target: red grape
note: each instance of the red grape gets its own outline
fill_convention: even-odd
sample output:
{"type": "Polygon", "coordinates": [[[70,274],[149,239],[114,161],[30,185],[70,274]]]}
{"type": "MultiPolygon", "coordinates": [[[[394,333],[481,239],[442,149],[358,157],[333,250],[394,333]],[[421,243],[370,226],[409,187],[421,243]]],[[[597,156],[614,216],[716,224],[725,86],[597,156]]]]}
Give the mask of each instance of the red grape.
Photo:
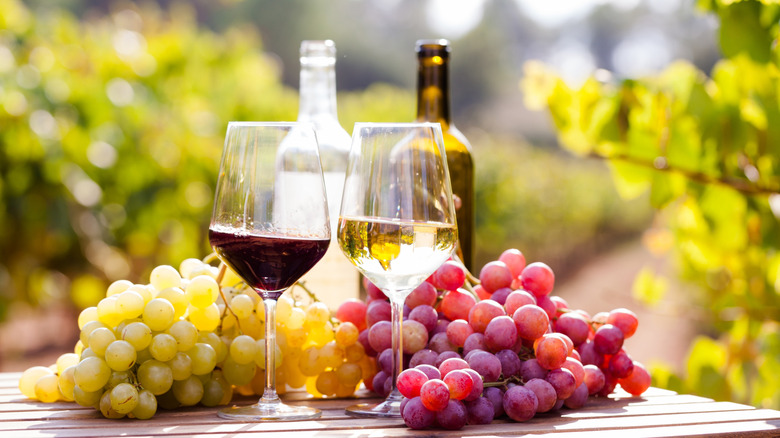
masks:
{"type": "Polygon", "coordinates": [[[632,374],[634,365],[632,359],[621,349],[619,352],[611,356],[607,368],[608,372],[613,376],[619,379],[627,377],[632,374]]]}
{"type": "Polygon", "coordinates": [[[485,382],[493,382],[499,380],[501,373],[501,361],[493,354],[486,352],[477,352],[469,357],[468,364],[471,368],[482,376],[485,382]]]}
{"type": "Polygon", "coordinates": [[[536,412],[542,413],[552,410],[557,400],[557,393],[551,384],[545,380],[537,378],[534,378],[525,383],[525,387],[533,391],[537,398],[538,404],[536,412]]]}
{"type": "Polygon", "coordinates": [[[526,266],[523,270],[521,275],[523,288],[538,297],[549,294],[552,290],[554,286],[554,274],[551,268],[543,262],[535,262],[526,266]]]}
{"type": "Polygon", "coordinates": [[[517,249],[507,249],[499,256],[498,260],[505,263],[511,273],[512,277],[516,278],[520,276],[522,272],[526,265],[526,260],[522,252],[517,249]]]}
{"type": "Polygon", "coordinates": [[[388,374],[383,371],[379,371],[373,378],[372,383],[373,391],[377,393],[380,397],[385,397],[390,393],[385,391],[385,382],[389,379],[388,374]]]}
{"type": "Polygon", "coordinates": [[[491,401],[484,397],[479,397],[473,400],[465,402],[468,414],[467,424],[474,425],[489,424],[493,421],[495,413],[494,407],[491,401]]]}
{"type": "Polygon", "coordinates": [[[377,365],[379,369],[389,375],[393,373],[393,360],[394,356],[392,348],[387,348],[380,353],[377,357],[377,365]]]}
{"type": "Polygon", "coordinates": [[[488,324],[484,332],[485,340],[486,345],[490,351],[496,352],[514,347],[517,341],[517,328],[513,318],[504,315],[493,318],[488,324]]]}
{"type": "Polygon", "coordinates": [[[415,368],[426,374],[429,380],[434,379],[441,379],[441,374],[438,369],[438,368],[432,365],[424,364],[418,366],[415,368]]]}
{"type": "Polygon", "coordinates": [[[484,300],[492,298],[491,297],[492,293],[488,292],[481,285],[477,285],[473,287],[474,293],[477,295],[480,300],[484,300]]]}
{"type": "Polygon", "coordinates": [[[444,360],[438,368],[443,377],[446,377],[448,373],[454,370],[463,369],[469,367],[469,363],[461,358],[450,358],[445,360],[444,360]]]}
{"type": "Polygon", "coordinates": [[[461,358],[460,354],[455,351],[444,351],[438,355],[433,365],[438,368],[445,360],[452,358],[461,358]]]}
{"type": "Polygon", "coordinates": [[[476,350],[487,350],[487,348],[484,337],[483,333],[473,333],[467,337],[463,347],[463,354],[466,355],[471,351],[476,350]]]}
{"type": "Polygon", "coordinates": [[[635,313],[625,308],[619,308],[611,311],[608,316],[606,322],[619,328],[623,333],[625,338],[631,337],[635,332],[638,326],[638,319],[635,313]]]}
{"type": "Polygon", "coordinates": [[[483,394],[484,398],[488,399],[493,405],[494,409],[494,418],[498,418],[504,415],[503,400],[504,395],[504,391],[497,387],[488,387],[484,389],[483,394]]]}
{"type": "Polygon", "coordinates": [[[437,353],[441,353],[445,351],[456,351],[457,347],[450,342],[446,332],[439,333],[435,333],[430,339],[427,347],[437,353]]]}
{"type": "Polygon", "coordinates": [[[338,308],[335,315],[341,322],[351,322],[361,331],[366,328],[366,321],[367,305],[359,299],[351,298],[344,301],[338,308]]]}
{"type": "Polygon", "coordinates": [[[523,339],[534,340],[539,338],[549,329],[549,318],[546,312],[539,306],[531,304],[527,304],[519,308],[514,312],[512,317],[516,325],[518,336],[523,339]]]}
{"type": "Polygon", "coordinates": [[[578,386],[583,382],[584,378],[584,368],[582,364],[577,360],[571,357],[567,357],[566,360],[562,366],[562,368],[565,368],[572,372],[575,378],[575,385],[578,386]]]}
{"type": "Polygon", "coordinates": [[[504,410],[509,417],[518,422],[526,421],[533,418],[537,410],[538,404],[537,398],[533,391],[523,386],[515,386],[508,389],[504,395],[503,400],[503,406],[504,410]]]}
{"type": "Polygon", "coordinates": [[[555,331],[565,334],[572,340],[574,346],[578,346],[587,340],[590,332],[590,328],[587,322],[582,315],[574,312],[568,312],[559,316],[554,325],[555,331]]]}
{"type": "Polygon", "coordinates": [[[507,315],[513,315],[516,310],[522,306],[527,304],[531,304],[536,305],[536,299],[533,295],[526,291],[522,290],[515,290],[507,296],[504,306],[507,315]]]}
{"type": "Polygon", "coordinates": [[[428,349],[422,349],[413,354],[410,360],[409,367],[416,367],[423,364],[433,365],[438,355],[435,351],[428,349]]]}
{"type": "Polygon", "coordinates": [[[358,341],[363,347],[366,355],[372,357],[376,357],[377,353],[371,346],[369,340],[369,330],[364,330],[360,332],[358,337],[358,341]]]}
{"type": "Polygon", "coordinates": [[[470,374],[463,369],[453,369],[444,375],[443,380],[447,385],[450,391],[450,398],[458,400],[463,400],[470,395],[474,384],[473,379],[470,374]]]}
{"type": "Polygon", "coordinates": [[[576,389],[576,380],[572,372],[564,368],[559,368],[550,371],[544,379],[551,384],[555,390],[558,398],[564,400],[571,396],[576,389]]]}
{"type": "Polygon", "coordinates": [[[517,354],[512,350],[506,349],[500,351],[495,354],[501,364],[501,373],[504,379],[519,374],[522,363],[517,354]]]}
{"type": "Polygon", "coordinates": [[[645,392],[651,386],[651,377],[644,365],[634,360],[631,374],[627,377],[618,380],[622,388],[634,396],[638,396],[645,392]]]}
{"type": "Polygon", "coordinates": [[[426,408],[422,402],[421,397],[414,397],[406,403],[402,411],[402,418],[407,426],[413,429],[423,429],[434,425],[436,418],[436,414],[432,411],[426,408]]]}
{"type": "Polygon", "coordinates": [[[450,290],[455,290],[463,286],[466,278],[466,274],[462,265],[454,261],[450,260],[441,265],[433,274],[435,284],[439,289],[450,290]]]}
{"type": "Polygon", "coordinates": [[[469,311],[476,303],[476,301],[472,295],[466,292],[459,290],[454,290],[446,292],[440,304],[441,310],[445,317],[451,321],[457,319],[468,319],[469,311]]]}
{"type": "Polygon", "coordinates": [[[406,305],[413,309],[421,305],[433,306],[435,303],[438,295],[434,286],[427,282],[423,282],[408,295],[405,301],[406,305]]]}
{"type": "Polygon", "coordinates": [[[578,346],[578,350],[580,354],[581,360],[582,365],[594,365],[598,367],[601,367],[603,363],[603,355],[596,352],[594,342],[588,341],[583,343],[578,346]]]}
{"type": "Polygon", "coordinates": [[[467,410],[462,401],[450,399],[447,403],[445,407],[436,413],[436,421],[443,428],[451,430],[457,430],[463,428],[466,424],[468,417],[467,410]]]}
{"type": "Polygon", "coordinates": [[[502,306],[495,301],[488,299],[476,303],[470,310],[468,314],[468,320],[470,324],[475,332],[484,333],[486,326],[496,317],[506,315],[506,314],[502,306]]]}
{"type": "Polygon", "coordinates": [[[426,304],[415,307],[411,310],[407,319],[416,321],[424,325],[427,332],[431,332],[437,327],[438,315],[432,306],[426,304]]]}
{"type": "Polygon", "coordinates": [[[470,368],[467,368],[462,370],[468,373],[472,378],[472,389],[470,393],[464,400],[467,401],[472,401],[478,399],[481,395],[483,391],[483,381],[481,376],[474,370],[470,368]]]}
{"type": "Polygon", "coordinates": [[[413,398],[419,396],[421,387],[428,379],[427,375],[422,371],[414,368],[410,368],[402,371],[398,376],[396,383],[397,388],[402,395],[407,398],[413,398]]]}
{"type": "Polygon", "coordinates": [[[387,298],[385,294],[375,285],[367,278],[363,276],[363,284],[368,296],[376,300],[386,300],[387,298]]]}
{"type": "Polygon", "coordinates": [[[402,324],[402,334],[403,352],[410,355],[425,348],[428,342],[428,331],[423,324],[413,319],[409,319],[402,324]]]}
{"type": "Polygon", "coordinates": [[[594,336],[593,341],[596,352],[603,355],[617,353],[622,348],[624,337],[623,332],[617,327],[610,324],[605,324],[597,329],[594,336]]]}
{"type": "Polygon", "coordinates": [[[519,372],[522,379],[525,382],[535,378],[544,379],[549,371],[541,366],[535,358],[533,358],[523,362],[520,367],[520,371],[519,372]]]}
{"type": "Polygon", "coordinates": [[[368,303],[366,314],[366,323],[367,327],[371,327],[378,322],[383,321],[391,321],[391,306],[389,302],[385,300],[375,300],[368,303]]]}
{"type": "Polygon", "coordinates": [[[481,285],[487,292],[492,294],[495,291],[503,287],[510,287],[513,279],[511,272],[505,263],[500,261],[491,261],[482,267],[479,277],[481,285]]]}
{"type": "Polygon", "coordinates": [[[578,409],[585,405],[587,401],[589,393],[587,386],[582,382],[575,390],[571,396],[564,400],[564,405],[571,409],[578,409]]]}
{"type": "Polygon", "coordinates": [[[492,293],[491,298],[492,300],[503,306],[504,305],[509,294],[511,294],[514,290],[509,287],[504,287],[498,289],[492,293]]]}
{"type": "Polygon", "coordinates": [[[539,340],[535,348],[536,359],[541,366],[548,370],[553,370],[561,367],[565,362],[568,350],[565,342],[559,337],[552,335],[546,335],[539,340]]]}
{"type": "Polygon", "coordinates": [[[447,327],[446,332],[449,339],[452,344],[458,347],[463,347],[466,338],[474,332],[470,324],[466,320],[458,319],[451,322],[447,327]]]}
{"type": "Polygon", "coordinates": [[[392,346],[392,324],[388,321],[380,321],[368,328],[368,340],[370,345],[374,351],[380,352],[392,346]]]}
{"type": "Polygon", "coordinates": [[[444,381],[437,379],[430,379],[422,385],[420,392],[421,401],[426,408],[432,411],[438,411],[442,410],[446,407],[450,397],[449,389],[448,388],[444,381]]]}
{"type": "Polygon", "coordinates": [[[589,394],[593,395],[597,393],[601,390],[605,383],[605,376],[603,372],[597,366],[593,365],[585,365],[583,368],[585,373],[584,376],[584,383],[587,385],[589,394]]]}
{"type": "Polygon", "coordinates": [[[553,303],[548,295],[544,295],[542,296],[536,296],[537,303],[536,304],[543,309],[551,320],[557,317],[557,308],[554,302],[553,303]]]}

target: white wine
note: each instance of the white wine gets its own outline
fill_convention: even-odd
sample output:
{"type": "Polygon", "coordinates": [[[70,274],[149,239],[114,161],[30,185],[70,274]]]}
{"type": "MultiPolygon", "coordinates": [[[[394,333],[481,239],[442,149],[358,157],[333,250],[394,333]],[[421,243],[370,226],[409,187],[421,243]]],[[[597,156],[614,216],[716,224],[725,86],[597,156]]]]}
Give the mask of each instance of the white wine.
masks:
{"type": "Polygon", "coordinates": [[[387,293],[407,293],[427,279],[440,265],[450,257],[457,241],[457,228],[452,224],[437,222],[407,221],[375,218],[363,218],[341,217],[339,221],[338,234],[339,245],[349,260],[370,280],[378,287],[387,293]]]}

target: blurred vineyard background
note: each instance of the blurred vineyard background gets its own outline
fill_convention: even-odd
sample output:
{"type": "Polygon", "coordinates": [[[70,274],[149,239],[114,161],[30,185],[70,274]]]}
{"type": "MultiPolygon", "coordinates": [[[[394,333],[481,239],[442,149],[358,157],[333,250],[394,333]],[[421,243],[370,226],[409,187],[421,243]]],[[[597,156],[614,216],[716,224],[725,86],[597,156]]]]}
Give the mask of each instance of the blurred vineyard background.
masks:
{"type": "Polygon", "coordinates": [[[297,115],[298,47],[302,39],[333,39],[338,49],[339,118],[349,132],[355,121],[411,121],[415,111],[415,39],[436,36],[452,39],[452,93],[454,120],[474,146],[477,177],[477,266],[482,265],[510,246],[520,248],[530,260],[543,260],[555,269],[560,292],[574,306],[593,312],[623,305],[643,312],[639,323],[647,348],[633,344],[631,352],[644,351],[653,366],[656,386],[759,405],[780,408],[780,233],[778,229],[780,172],[780,89],[776,43],[780,6],[773,1],[669,0],[563,1],[551,7],[527,0],[248,1],[0,1],[0,369],[20,369],[25,358],[70,347],[77,339],[75,316],[81,308],[96,304],[110,282],[124,277],[141,283],[156,264],[178,265],[182,259],[209,253],[206,233],[224,131],[229,120],[294,120],[297,115]]]}

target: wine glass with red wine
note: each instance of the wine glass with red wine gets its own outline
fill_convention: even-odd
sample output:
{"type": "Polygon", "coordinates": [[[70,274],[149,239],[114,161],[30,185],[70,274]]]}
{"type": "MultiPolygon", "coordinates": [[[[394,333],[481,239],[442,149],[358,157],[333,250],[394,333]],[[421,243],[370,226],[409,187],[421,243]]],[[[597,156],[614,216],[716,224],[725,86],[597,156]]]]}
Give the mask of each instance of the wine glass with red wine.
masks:
{"type": "Polygon", "coordinates": [[[357,416],[378,417],[399,417],[402,397],[396,386],[396,379],[402,367],[402,321],[404,301],[411,291],[422,283],[451,256],[457,241],[456,219],[440,123],[409,123],[397,124],[375,123],[355,123],[341,207],[338,229],[339,246],[350,261],[389,298],[391,306],[392,338],[387,346],[393,350],[393,373],[391,378],[391,391],[384,402],[377,404],[357,404],[347,408],[347,413],[357,416]]]}
{"type": "Polygon", "coordinates": [[[222,418],[263,421],[303,419],[320,417],[320,410],[308,407],[287,405],[281,402],[275,390],[275,316],[276,300],[323,257],[331,240],[326,195],[317,143],[313,129],[308,125],[284,122],[231,122],[228,126],[217,185],[214,208],[209,231],[210,243],[221,260],[229,266],[261,296],[265,310],[265,390],[257,404],[241,407],[235,406],[221,410],[218,414],[222,418]]]}

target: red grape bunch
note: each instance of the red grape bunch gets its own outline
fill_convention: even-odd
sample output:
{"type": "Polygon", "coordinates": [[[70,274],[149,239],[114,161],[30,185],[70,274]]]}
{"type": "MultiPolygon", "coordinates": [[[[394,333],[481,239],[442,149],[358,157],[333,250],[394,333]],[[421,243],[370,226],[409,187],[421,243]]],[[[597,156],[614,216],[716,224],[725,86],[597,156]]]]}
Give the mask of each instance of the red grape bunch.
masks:
{"type": "MultiPolygon", "coordinates": [[[[459,429],[468,424],[487,424],[504,415],[515,421],[526,421],[541,413],[565,408],[576,409],[582,407],[590,396],[605,396],[613,392],[617,384],[633,395],[641,395],[650,385],[650,375],[642,364],[632,360],[622,347],[624,340],[635,333],[638,321],[634,313],[626,309],[617,309],[590,316],[586,311],[570,309],[562,298],[550,295],[556,279],[551,268],[542,262],[527,263],[524,256],[518,249],[508,249],[496,260],[486,264],[472,286],[469,273],[455,260],[446,261],[434,274],[407,297],[404,310],[403,337],[404,369],[397,378],[397,387],[405,398],[401,406],[402,419],[412,429],[432,428],[459,429]]],[[[366,387],[384,397],[390,392],[392,367],[390,304],[378,288],[366,281],[367,307],[357,300],[346,301],[337,311],[336,317],[362,328],[358,338],[368,355],[375,358],[377,373],[364,381],[366,387]]]]}

